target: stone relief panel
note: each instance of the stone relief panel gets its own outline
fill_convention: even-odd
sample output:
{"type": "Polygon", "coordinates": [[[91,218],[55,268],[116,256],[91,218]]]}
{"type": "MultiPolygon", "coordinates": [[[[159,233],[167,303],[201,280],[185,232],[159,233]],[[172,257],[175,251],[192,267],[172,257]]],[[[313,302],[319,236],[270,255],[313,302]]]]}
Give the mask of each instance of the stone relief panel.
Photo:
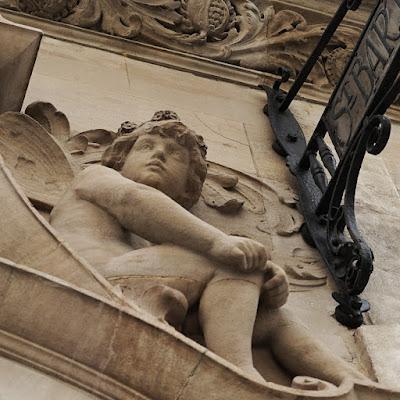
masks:
{"type": "MultiPolygon", "coordinates": [[[[69,188],[74,176],[94,170],[104,151],[112,143],[121,143],[131,133],[147,126],[159,128],[172,121],[179,127],[176,114],[172,112],[156,113],[149,123],[124,122],[117,132],[100,129],[71,134],[67,117],[49,103],[34,103],[27,107],[25,114],[5,113],[0,118],[0,151],[8,168],[17,180],[17,185],[3,164],[0,164],[0,183],[3,205],[3,219],[12,228],[0,240],[1,255],[15,262],[22,263],[48,274],[45,279],[58,277],[88,291],[79,295],[71,289],[65,291],[81,305],[69,308],[75,317],[86,318],[78,309],[88,306],[96,307],[94,335],[99,336],[97,319],[101,316],[111,331],[112,352],[104,354],[97,349],[96,363],[102,365],[106,356],[107,369],[123,354],[128,354],[133,343],[135,352],[140,347],[144,351],[143,340],[151,339],[152,347],[157,347],[151,334],[152,326],[143,315],[143,309],[156,317],[161,310],[165,319],[188,336],[196,339],[221,356],[219,346],[228,347],[228,353],[222,357],[239,367],[250,380],[266,384],[265,380],[271,381],[279,365],[283,366],[285,379],[278,381],[288,386],[293,376],[292,390],[328,391],[336,390],[335,385],[341,385],[344,377],[358,380],[368,387],[374,387],[374,383],[323,347],[286,311],[281,313],[267,306],[268,298],[262,299],[254,325],[253,340],[254,352],[270,351],[279,362],[263,360],[262,377],[252,365],[240,365],[232,356],[231,343],[223,332],[224,341],[214,346],[203,325],[204,343],[192,313],[188,315],[181,328],[182,316],[166,314],[174,303],[184,304],[173,292],[161,293],[165,301],[149,307],[141,301],[160,296],[152,289],[166,284],[189,294],[187,301],[191,302],[190,293],[196,290],[196,279],[188,283],[191,272],[177,280],[172,276],[162,276],[158,286],[154,286],[154,279],[147,269],[143,275],[114,274],[113,264],[107,264],[105,268],[94,262],[108,282],[82,258],[78,256],[54,230],[38,217],[18,188],[19,184],[29,197],[32,203],[46,215],[46,211],[63,208],[71,200],[69,188]],[[92,300],[84,301],[79,298],[87,296],[90,291],[117,301],[113,306],[97,307],[92,300]],[[128,325],[129,313],[136,311],[135,323],[142,324],[146,334],[140,335],[128,325]],[[107,319],[106,314],[121,304],[129,307],[118,309],[118,317],[107,319]],[[136,298],[141,310],[120,296],[121,291],[129,298],[136,298]],[[120,346],[114,343],[115,337],[126,340],[120,346]],[[303,379],[296,375],[309,375],[316,378],[303,379]],[[131,341],[130,335],[136,335],[137,341],[131,341]],[[144,288],[144,293],[137,297],[138,291],[144,288]],[[320,378],[333,383],[320,382],[320,378]],[[37,227],[40,223],[42,227],[40,233],[37,227]]],[[[207,177],[199,201],[192,209],[194,215],[227,233],[235,241],[257,240],[271,253],[273,261],[284,266],[290,277],[293,290],[305,290],[325,283],[326,278],[315,255],[300,238],[301,217],[295,209],[296,198],[291,189],[280,183],[262,181],[214,163],[209,163],[207,177]]],[[[57,346],[67,340],[62,329],[58,329],[42,338],[40,344],[51,347],[46,340],[59,352],[57,346]]],[[[88,339],[82,343],[74,337],[68,337],[69,345],[86,346],[84,351],[70,351],[71,357],[85,355],[94,366],[90,350],[86,350],[97,341],[88,339]]],[[[233,317],[225,308],[231,306],[232,292],[221,292],[225,316],[233,317]]],[[[18,298],[28,316],[32,316],[28,306],[34,307],[33,301],[27,301],[19,291],[18,298]]],[[[37,284],[34,288],[42,293],[57,290],[63,282],[46,284],[46,291],[37,284]]],[[[156,258],[154,265],[158,268],[168,261],[171,254],[167,252],[156,258]]],[[[103,178],[103,174],[95,175],[91,175],[82,187],[76,189],[79,194],[94,180],[103,178]]],[[[138,258],[133,257],[135,268],[140,271],[140,255],[146,258],[146,245],[138,258]]],[[[178,332],[167,327],[169,338],[183,340],[178,332]]],[[[23,333],[37,341],[35,326],[23,333]]],[[[240,319],[238,330],[247,325],[245,309],[240,319]]],[[[160,344],[160,351],[171,352],[176,346],[160,344]]],[[[207,149],[199,137],[197,144],[203,157],[207,149]]],[[[242,301],[248,282],[242,281],[239,300],[242,301]]],[[[119,173],[106,167],[112,182],[119,173]]],[[[138,385],[141,389],[150,380],[144,377],[138,385]]],[[[224,276],[221,282],[230,285],[232,278],[224,276]]],[[[84,323],[73,323],[72,328],[83,327],[84,323]]],[[[64,324],[64,312],[56,323],[64,324]]],[[[224,315],[217,312],[214,316],[220,321],[224,315]]],[[[81,214],[84,226],[86,222],[87,215],[81,214]]],[[[16,308],[8,304],[7,313],[16,308]]],[[[186,314],[187,306],[177,313],[186,314]]],[[[183,253],[178,262],[186,262],[183,253]]],[[[230,336],[237,334],[234,329],[229,331],[230,336]]],[[[151,251],[157,251],[157,245],[152,245],[151,251]]],[[[50,302],[52,307],[57,307],[56,302],[50,302]]],[[[130,374],[136,379],[137,375],[135,371],[130,374]]],[[[181,222],[177,215],[176,226],[181,222]]],[[[212,304],[212,310],[217,310],[217,306],[212,304]]],[[[148,192],[146,198],[155,194],[148,192]]],[[[150,362],[145,355],[144,362],[150,362]]],[[[84,242],[83,236],[78,239],[84,242]]]]}
{"type": "MultiPolygon", "coordinates": [[[[0,0],[0,6],[18,10],[36,16],[102,32],[119,37],[138,40],[168,48],[275,74],[279,67],[287,68],[295,77],[316,45],[325,27],[325,24],[310,24],[300,13],[290,10],[281,10],[277,13],[269,1],[261,4],[248,0],[209,0],[205,1],[193,0],[161,0],[157,1],[137,0],[82,0],[44,1],[14,0],[0,0]]],[[[309,80],[315,85],[328,88],[336,84],[359,34],[359,30],[341,26],[311,74],[309,80]]]]}
{"type": "MultiPolygon", "coordinates": [[[[263,243],[272,255],[272,260],[283,267],[288,275],[292,291],[303,291],[326,284],[327,275],[326,270],[316,251],[306,244],[301,238],[299,231],[303,222],[301,214],[296,210],[296,195],[288,185],[279,184],[275,181],[261,181],[251,176],[208,161],[207,177],[204,183],[200,201],[191,210],[193,214],[228,234],[247,237],[263,243]],[[289,247],[291,252],[287,253],[289,247]]],[[[128,134],[138,127],[139,122],[124,121],[117,131],[97,129],[76,133],[71,132],[68,118],[50,103],[36,102],[26,107],[25,114],[15,113],[4,113],[0,120],[0,128],[4,134],[0,138],[0,151],[4,158],[6,164],[33,204],[41,210],[50,211],[71,183],[76,173],[89,165],[100,163],[103,152],[117,137],[128,134]],[[64,151],[54,144],[54,138],[62,147],[64,151]]]]}

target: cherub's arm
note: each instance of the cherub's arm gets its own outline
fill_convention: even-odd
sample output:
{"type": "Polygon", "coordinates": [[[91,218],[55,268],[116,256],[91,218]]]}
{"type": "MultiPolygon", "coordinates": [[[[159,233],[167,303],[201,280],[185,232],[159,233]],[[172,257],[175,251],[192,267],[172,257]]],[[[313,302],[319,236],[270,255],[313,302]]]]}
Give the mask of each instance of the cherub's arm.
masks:
{"type": "Polygon", "coordinates": [[[170,198],[161,192],[151,187],[129,180],[116,171],[102,166],[91,166],[79,174],[75,182],[74,188],[77,194],[81,199],[89,201],[104,209],[118,220],[124,228],[154,243],[172,243],[212,257],[218,261],[246,271],[264,268],[267,256],[264,246],[250,239],[228,236],[214,227],[194,216],[170,198]]]}

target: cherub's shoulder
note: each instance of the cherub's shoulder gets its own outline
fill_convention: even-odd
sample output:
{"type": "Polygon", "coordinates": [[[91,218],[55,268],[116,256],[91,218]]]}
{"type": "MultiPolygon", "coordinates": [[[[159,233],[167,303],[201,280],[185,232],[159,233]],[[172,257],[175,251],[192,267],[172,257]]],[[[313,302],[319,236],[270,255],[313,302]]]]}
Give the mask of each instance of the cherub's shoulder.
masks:
{"type": "Polygon", "coordinates": [[[92,165],[87,167],[81,171],[76,175],[76,181],[79,181],[83,179],[94,179],[106,176],[120,176],[119,172],[115,170],[105,166],[95,164],[97,165],[92,165]]]}
{"type": "Polygon", "coordinates": [[[91,165],[86,168],[78,173],[75,177],[74,181],[72,182],[71,189],[75,190],[81,187],[86,187],[96,185],[100,185],[105,186],[108,182],[112,182],[116,179],[122,178],[119,172],[110,168],[100,165],[91,165]]]}

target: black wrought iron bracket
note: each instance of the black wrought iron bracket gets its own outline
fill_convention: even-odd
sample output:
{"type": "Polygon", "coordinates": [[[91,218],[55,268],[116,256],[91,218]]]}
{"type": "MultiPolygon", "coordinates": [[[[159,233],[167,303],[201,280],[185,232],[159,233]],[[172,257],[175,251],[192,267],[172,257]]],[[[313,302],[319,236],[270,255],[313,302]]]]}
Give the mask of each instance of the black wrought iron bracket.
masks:
{"type": "Polygon", "coordinates": [[[352,56],[308,144],[301,127],[288,108],[339,25],[348,11],[357,9],[361,1],[344,0],[310,58],[287,93],[281,90],[281,84],[289,79],[288,73],[282,69],[280,78],[272,88],[263,86],[267,93],[268,102],[264,109],[277,139],[273,147],[280,155],[284,156],[288,167],[297,180],[299,196],[299,208],[304,215],[305,223],[301,229],[305,240],[318,249],[336,283],[337,291],[332,295],[339,304],[335,311],[336,320],[353,329],[363,324],[363,313],[370,309],[368,302],[359,297],[366,286],[373,270],[373,252],[362,236],[358,228],[354,207],[358,176],[366,153],[379,154],[388,142],[391,126],[389,119],[383,115],[399,94],[400,90],[400,0],[379,0],[356,46],[352,56]],[[331,139],[337,155],[331,150],[325,139],[327,132],[331,139]]]}

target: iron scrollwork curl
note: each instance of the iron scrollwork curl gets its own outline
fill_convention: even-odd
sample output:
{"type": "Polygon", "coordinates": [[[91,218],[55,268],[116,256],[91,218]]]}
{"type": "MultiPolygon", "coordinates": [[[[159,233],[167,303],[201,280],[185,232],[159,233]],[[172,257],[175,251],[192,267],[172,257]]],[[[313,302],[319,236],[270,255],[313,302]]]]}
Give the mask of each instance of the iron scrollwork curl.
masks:
{"type": "Polygon", "coordinates": [[[327,241],[333,254],[337,255],[336,274],[338,279],[343,280],[343,294],[335,293],[334,297],[340,304],[335,310],[336,319],[348,326],[357,326],[362,323],[362,313],[368,310],[369,306],[367,302],[358,298],[365,288],[373,271],[373,265],[374,257],[373,252],[364,239],[358,228],[355,212],[355,197],[359,174],[366,153],[377,155],[385,148],[390,136],[391,124],[389,119],[381,115],[376,115],[367,120],[361,134],[353,140],[338,169],[333,191],[329,204],[326,217],[327,225],[327,241]],[[343,233],[346,228],[351,240],[343,233]],[[342,206],[343,197],[344,201],[342,206]]]}

